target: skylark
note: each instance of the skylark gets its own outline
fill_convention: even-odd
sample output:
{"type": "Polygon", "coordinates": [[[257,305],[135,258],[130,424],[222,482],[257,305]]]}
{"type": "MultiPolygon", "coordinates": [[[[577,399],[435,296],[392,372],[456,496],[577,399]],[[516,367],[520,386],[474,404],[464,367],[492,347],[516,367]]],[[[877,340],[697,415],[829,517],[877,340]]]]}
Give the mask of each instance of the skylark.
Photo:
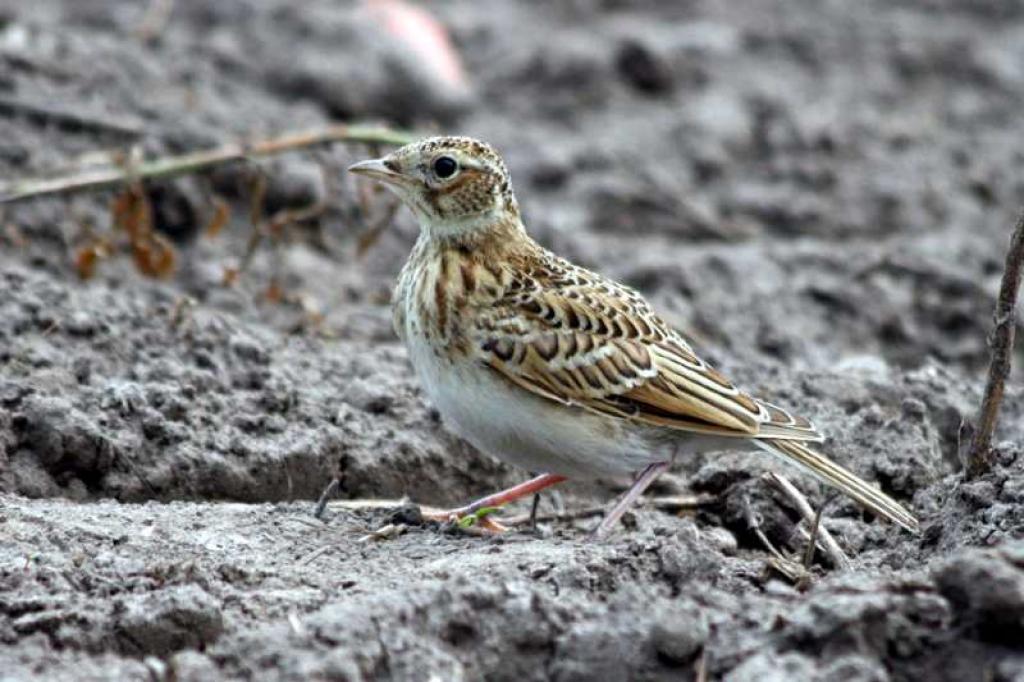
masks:
{"type": "Polygon", "coordinates": [[[639,293],[556,256],[533,241],[524,228],[505,164],[492,146],[467,137],[433,137],[404,147],[382,158],[356,163],[349,170],[385,184],[413,211],[422,231],[399,277],[393,298],[393,321],[429,398],[453,430],[481,450],[529,471],[546,472],[522,484],[439,515],[443,519],[460,519],[489,507],[497,507],[570,478],[588,478],[636,474],[634,484],[594,532],[606,533],[635,499],[681,454],[752,446],[776,455],[843,491],[865,507],[913,532],[918,528],[917,520],[894,499],[807,446],[824,439],[809,421],[743,392],[696,355],[688,343],[656,314],[639,293]]]}

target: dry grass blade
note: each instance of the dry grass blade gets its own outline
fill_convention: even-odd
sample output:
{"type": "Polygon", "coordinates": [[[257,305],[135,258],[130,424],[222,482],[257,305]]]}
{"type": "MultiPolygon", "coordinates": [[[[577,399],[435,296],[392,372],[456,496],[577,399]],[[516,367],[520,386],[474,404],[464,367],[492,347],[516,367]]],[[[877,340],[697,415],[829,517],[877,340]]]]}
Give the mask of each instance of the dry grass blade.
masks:
{"type": "Polygon", "coordinates": [[[707,494],[698,494],[694,495],[671,495],[651,498],[643,503],[661,511],[672,513],[678,513],[695,510],[703,506],[706,506],[715,502],[717,498],[713,495],[707,494]]]}
{"type": "MultiPolygon", "coordinates": [[[[764,478],[781,492],[794,504],[806,523],[810,526],[818,528],[818,535],[827,554],[833,566],[840,569],[847,569],[850,565],[849,560],[835,539],[827,529],[820,524],[820,519],[807,500],[803,495],[786,477],[774,472],[768,472],[764,478]]],[[[815,540],[812,536],[812,548],[815,540]]]]}
{"type": "Polygon", "coordinates": [[[359,539],[359,542],[364,543],[373,540],[384,540],[391,539],[403,534],[409,528],[404,524],[388,524],[373,531],[359,539]]]}
{"type": "Polygon", "coordinates": [[[995,312],[995,326],[991,339],[992,355],[985,392],[968,456],[966,477],[975,478],[990,470],[993,462],[992,441],[1004,392],[1005,383],[1010,373],[1016,325],[1016,308],[1024,261],[1024,210],[1017,221],[1006,258],[1005,267],[995,312]]]}
{"type": "MultiPolygon", "coordinates": [[[[354,499],[350,500],[338,500],[325,502],[326,509],[340,509],[348,511],[356,511],[377,510],[399,508],[408,502],[406,500],[396,499],[354,499]]],[[[326,489],[324,494],[322,494],[321,499],[328,495],[326,489]]],[[[425,507],[420,507],[425,510],[431,508],[425,507]]],[[[334,490],[329,493],[333,494],[334,490]]]]}
{"type": "Polygon", "coordinates": [[[767,565],[794,583],[798,583],[806,579],[807,575],[803,568],[800,564],[785,557],[770,541],[763,531],[758,517],[753,510],[748,501],[745,507],[745,516],[747,525],[770,555],[766,561],[767,565]]]}
{"type": "Polygon", "coordinates": [[[799,586],[807,584],[810,580],[810,576],[800,563],[787,558],[779,554],[775,554],[767,559],[768,566],[786,578],[795,585],[799,586]]]}

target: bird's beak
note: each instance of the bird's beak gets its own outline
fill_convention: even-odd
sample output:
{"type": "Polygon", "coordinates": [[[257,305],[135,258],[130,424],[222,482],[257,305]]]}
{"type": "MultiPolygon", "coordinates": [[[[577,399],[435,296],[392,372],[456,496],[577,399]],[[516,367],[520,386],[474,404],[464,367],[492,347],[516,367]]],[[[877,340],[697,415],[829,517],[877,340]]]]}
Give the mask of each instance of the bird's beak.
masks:
{"type": "Polygon", "coordinates": [[[373,179],[389,184],[399,184],[406,179],[404,175],[394,170],[386,164],[384,159],[370,159],[351,165],[347,170],[353,173],[366,176],[373,179]]]}

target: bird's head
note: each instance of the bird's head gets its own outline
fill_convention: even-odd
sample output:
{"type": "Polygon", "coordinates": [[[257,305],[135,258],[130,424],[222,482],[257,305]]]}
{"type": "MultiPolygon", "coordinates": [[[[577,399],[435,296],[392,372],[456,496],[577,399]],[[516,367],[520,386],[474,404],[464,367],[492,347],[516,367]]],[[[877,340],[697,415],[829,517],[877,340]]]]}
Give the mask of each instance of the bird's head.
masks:
{"type": "Polygon", "coordinates": [[[457,236],[500,222],[519,219],[518,208],[514,197],[508,172],[499,154],[489,144],[467,137],[431,137],[405,146],[382,158],[363,161],[352,165],[348,170],[380,182],[396,193],[418,218],[422,228],[434,236],[457,236]]]}

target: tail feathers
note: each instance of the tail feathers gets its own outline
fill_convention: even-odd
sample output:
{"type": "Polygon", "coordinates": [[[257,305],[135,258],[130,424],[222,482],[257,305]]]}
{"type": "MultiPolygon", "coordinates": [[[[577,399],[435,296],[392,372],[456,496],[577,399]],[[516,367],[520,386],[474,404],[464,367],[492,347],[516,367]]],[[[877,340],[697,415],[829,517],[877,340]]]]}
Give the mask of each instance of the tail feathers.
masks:
{"type": "Polygon", "coordinates": [[[790,463],[795,464],[823,482],[833,486],[875,513],[888,519],[913,533],[919,532],[919,524],[916,518],[901,505],[880,490],[834,462],[797,441],[779,440],[753,440],[758,446],[790,463]]]}
{"type": "Polygon", "coordinates": [[[757,439],[772,440],[776,439],[809,442],[822,442],[825,438],[814,431],[793,428],[791,427],[766,423],[762,423],[759,427],[757,434],[757,439]]]}

